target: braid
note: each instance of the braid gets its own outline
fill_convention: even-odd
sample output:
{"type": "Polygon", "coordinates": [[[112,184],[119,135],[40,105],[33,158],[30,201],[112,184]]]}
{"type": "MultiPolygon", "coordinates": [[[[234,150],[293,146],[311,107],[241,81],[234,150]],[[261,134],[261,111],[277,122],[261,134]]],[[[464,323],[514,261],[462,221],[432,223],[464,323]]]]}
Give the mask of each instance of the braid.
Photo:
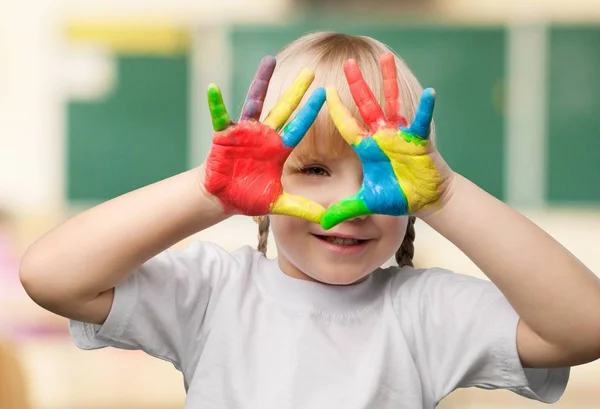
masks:
{"type": "Polygon", "coordinates": [[[257,250],[262,253],[266,256],[267,248],[268,237],[270,224],[270,218],[267,216],[261,216],[254,219],[258,224],[258,243],[257,250]]]}
{"type": "Polygon", "coordinates": [[[413,266],[414,249],[415,229],[414,225],[416,218],[413,216],[409,216],[406,233],[403,241],[400,247],[397,251],[395,255],[396,261],[400,267],[405,266],[413,266]]]}

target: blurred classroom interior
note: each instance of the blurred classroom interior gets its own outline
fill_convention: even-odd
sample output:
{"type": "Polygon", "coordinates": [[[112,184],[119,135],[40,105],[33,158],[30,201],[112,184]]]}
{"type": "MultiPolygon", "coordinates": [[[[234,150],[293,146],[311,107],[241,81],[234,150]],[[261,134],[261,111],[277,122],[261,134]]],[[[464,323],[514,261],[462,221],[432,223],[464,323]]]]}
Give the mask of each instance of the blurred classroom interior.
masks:
{"type": "MultiPolygon", "coordinates": [[[[391,46],[410,65],[423,85],[435,87],[438,97],[435,116],[438,147],[451,166],[500,199],[516,207],[550,233],[594,271],[600,272],[598,241],[600,230],[600,105],[600,0],[351,0],[133,0],[125,2],[114,0],[26,0],[0,3],[0,409],[181,409],[185,398],[182,378],[172,365],[137,352],[116,350],[79,351],[69,338],[67,322],[44,311],[27,298],[18,281],[19,257],[34,240],[67,217],[108,199],[199,165],[207,153],[212,132],[204,93],[209,82],[219,83],[233,118],[237,116],[255,69],[262,56],[276,53],[284,45],[308,31],[327,30],[371,36],[391,46]]],[[[484,277],[475,265],[446,240],[418,221],[415,265],[442,266],[461,273],[484,277]]],[[[567,393],[553,408],[600,408],[600,362],[573,368],[567,393]]],[[[503,391],[468,390],[456,391],[439,406],[444,409],[534,408],[542,405],[503,391]]],[[[256,242],[256,225],[248,218],[236,217],[186,240],[212,240],[228,250],[256,242]]]]}

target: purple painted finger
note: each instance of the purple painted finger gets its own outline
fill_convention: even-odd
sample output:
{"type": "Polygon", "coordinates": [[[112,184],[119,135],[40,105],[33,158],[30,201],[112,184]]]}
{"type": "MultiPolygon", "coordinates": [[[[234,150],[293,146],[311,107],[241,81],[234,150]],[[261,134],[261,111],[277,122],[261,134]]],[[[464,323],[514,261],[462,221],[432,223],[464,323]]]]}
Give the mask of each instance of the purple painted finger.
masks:
{"type": "Polygon", "coordinates": [[[251,84],[243,106],[240,121],[259,120],[262,110],[269,83],[276,65],[276,59],[272,56],[265,56],[261,61],[251,84]]]}

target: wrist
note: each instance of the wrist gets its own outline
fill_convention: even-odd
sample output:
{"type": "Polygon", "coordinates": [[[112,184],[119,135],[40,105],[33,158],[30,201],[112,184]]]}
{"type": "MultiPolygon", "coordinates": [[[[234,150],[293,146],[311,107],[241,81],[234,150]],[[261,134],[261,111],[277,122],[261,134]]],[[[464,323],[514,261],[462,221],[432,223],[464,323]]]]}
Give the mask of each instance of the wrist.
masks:
{"type": "Polygon", "coordinates": [[[218,223],[230,217],[233,213],[227,211],[218,197],[207,191],[205,184],[205,174],[204,163],[202,165],[187,172],[192,186],[190,190],[192,193],[192,199],[190,202],[190,208],[192,216],[200,226],[200,230],[204,229],[206,221],[210,220],[210,225],[218,223]]]}
{"type": "Polygon", "coordinates": [[[195,176],[197,182],[197,186],[201,194],[201,199],[202,201],[210,203],[214,210],[220,211],[225,214],[227,213],[225,207],[220,199],[215,195],[209,192],[206,186],[206,165],[203,163],[193,172],[195,176]]]}
{"type": "Polygon", "coordinates": [[[429,224],[433,219],[437,218],[446,211],[447,208],[452,206],[452,202],[454,201],[457,194],[457,185],[460,185],[460,179],[464,179],[460,174],[450,171],[447,177],[445,177],[444,181],[440,186],[440,193],[438,200],[415,213],[414,216],[429,224]]]}

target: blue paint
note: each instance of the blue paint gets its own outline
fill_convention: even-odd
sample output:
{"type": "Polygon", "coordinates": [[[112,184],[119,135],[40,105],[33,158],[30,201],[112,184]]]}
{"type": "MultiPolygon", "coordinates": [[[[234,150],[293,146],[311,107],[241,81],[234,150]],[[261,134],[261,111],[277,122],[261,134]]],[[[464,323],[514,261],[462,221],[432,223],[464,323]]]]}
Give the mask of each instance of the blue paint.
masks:
{"type": "Polygon", "coordinates": [[[284,129],[281,137],[283,142],[286,147],[294,147],[298,144],[314,122],[320,110],[326,99],[326,93],[324,88],[320,87],[315,89],[310,98],[297,114],[288,124],[284,129]]]}
{"type": "Polygon", "coordinates": [[[435,92],[432,88],[428,88],[423,91],[421,96],[414,120],[410,127],[406,128],[400,128],[402,131],[413,134],[425,139],[429,137],[435,102],[435,92]]]}
{"type": "Polygon", "coordinates": [[[374,139],[370,138],[365,138],[357,145],[353,146],[354,149],[362,163],[363,169],[363,184],[357,195],[357,198],[364,201],[367,207],[372,213],[398,216],[408,214],[408,204],[407,199],[399,184],[388,156],[383,152],[374,139]]]}

